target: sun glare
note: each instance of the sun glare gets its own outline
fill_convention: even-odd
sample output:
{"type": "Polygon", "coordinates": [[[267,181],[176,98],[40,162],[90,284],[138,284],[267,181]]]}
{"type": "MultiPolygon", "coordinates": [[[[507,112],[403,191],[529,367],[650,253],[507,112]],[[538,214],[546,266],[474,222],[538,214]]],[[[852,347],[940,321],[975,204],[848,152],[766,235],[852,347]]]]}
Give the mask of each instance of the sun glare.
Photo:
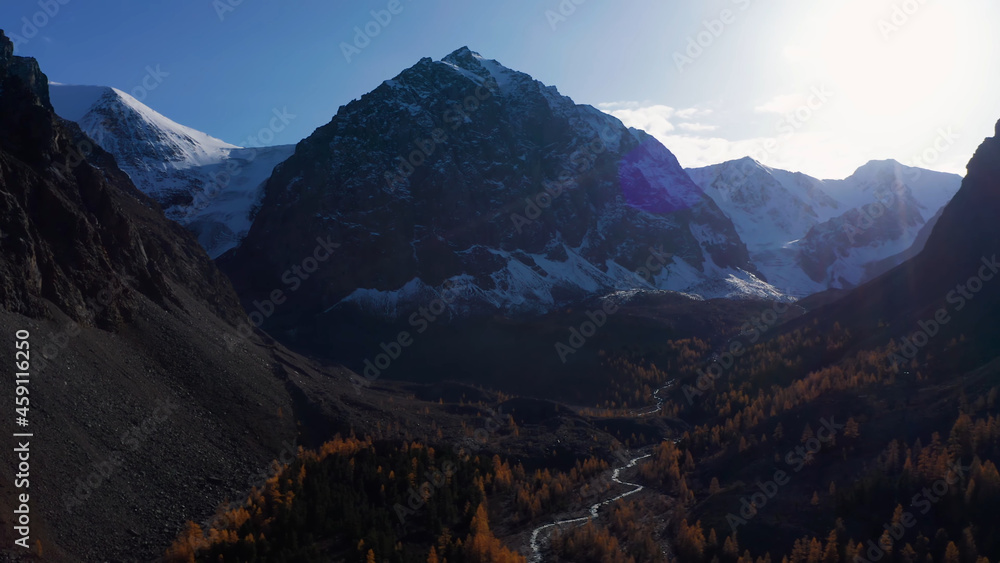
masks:
{"type": "Polygon", "coordinates": [[[957,45],[955,39],[954,18],[944,11],[939,17],[917,17],[899,27],[888,27],[878,32],[862,28],[847,41],[840,37],[835,44],[831,40],[822,46],[821,56],[844,93],[855,100],[865,100],[861,106],[878,115],[903,112],[940,89],[954,68],[949,64],[955,60],[957,45]]]}
{"type": "MultiPolygon", "coordinates": [[[[907,155],[917,154],[933,141],[937,128],[950,126],[960,128],[979,101],[977,90],[968,86],[977,82],[976,67],[982,67],[974,42],[984,25],[967,4],[948,4],[926,0],[845,0],[806,11],[791,24],[796,30],[782,37],[786,42],[780,50],[788,66],[786,80],[796,84],[796,91],[805,91],[819,84],[833,93],[833,102],[802,129],[800,139],[810,132],[837,131],[839,137],[852,139],[845,155],[845,164],[863,154],[908,161],[907,155]]],[[[833,156],[828,146],[820,156],[829,159],[833,156]]],[[[956,166],[943,160],[937,163],[951,169],[956,166]]]]}

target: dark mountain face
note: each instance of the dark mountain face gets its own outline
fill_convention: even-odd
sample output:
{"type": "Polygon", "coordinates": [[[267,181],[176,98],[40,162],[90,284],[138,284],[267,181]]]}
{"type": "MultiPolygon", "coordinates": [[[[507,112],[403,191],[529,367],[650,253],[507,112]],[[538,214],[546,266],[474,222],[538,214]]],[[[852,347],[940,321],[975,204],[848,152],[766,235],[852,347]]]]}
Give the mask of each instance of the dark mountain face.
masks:
{"type": "Polygon", "coordinates": [[[446,282],[464,288],[452,310],[460,315],[544,313],[588,295],[623,289],[667,289],[715,296],[776,293],[752,274],[747,252],[728,218],[689,178],[672,155],[654,139],[589,106],[580,106],[526,75],[505,68],[464,48],[437,62],[426,58],[339,111],[332,121],[298,145],[295,155],[278,167],[268,183],[262,207],[242,247],[219,260],[247,304],[266,299],[276,288],[295,292],[264,324],[275,335],[299,340],[351,307],[381,318],[400,318],[438,295],[446,282]],[[313,254],[325,239],[340,245],[333,258],[316,268],[313,254]]]}
{"type": "Polygon", "coordinates": [[[0,138],[3,197],[0,201],[0,219],[3,225],[1,277],[5,286],[0,301],[11,312],[39,314],[42,300],[50,301],[68,316],[80,322],[113,322],[127,312],[127,307],[115,303],[96,315],[89,311],[85,297],[109,288],[130,295],[132,291],[124,288],[128,279],[140,294],[163,306],[178,301],[177,291],[169,286],[174,283],[205,299],[224,320],[235,321],[242,313],[227,281],[203,254],[186,245],[188,239],[176,225],[163,220],[158,206],[135,189],[111,158],[81,133],[78,127],[55,117],[48,100],[47,79],[34,60],[13,56],[9,44],[0,53],[0,71],[4,80],[0,98],[4,110],[0,119],[0,138]]]}
{"type": "MultiPolygon", "coordinates": [[[[995,481],[998,438],[995,433],[1000,392],[1000,343],[996,320],[1000,310],[1000,122],[994,137],[985,139],[969,163],[960,190],[944,208],[919,254],[875,279],[843,295],[819,294],[799,302],[812,310],[782,324],[745,357],[707,366],[683,388],[691,408],[678,418],[705,424],[692,437],[699,481],[719,480],[713,491],[696,497],[689,519],[730,533],[750,554],[790,551],[789,559],[808,559],[803,550],[810,540],[829,532],[833,544],[847,540],[840,561],[880,559],[892,548],[902,559],[957,560],[926,548],[933,542],[955,555],[958,548],[992,560],[1000,547],[994,540],[996,496],[976,496],[980,482],[995,481]],[[906,509],[916,516],[909,530],[886,541],[894,518],[906,509]],[[833,441],[812,432],[824,419],[839,420],[842,430],[833,441]],[[727,428],[758,415],[743,431],[732,433],[716,450],[709,444],[727,428]],[[808,440],[815,440],[815,451],[785,475],[782,460],[791,465],[808,440]],[[952,489],[930,501],[921,500],[922,491],[947,479],[952,489]],[[756,398],[755,407],[731,409],[733,393],[756,398]],[[975,471],[957,479],[948,467],[975,471]],[[755,493],[765,511],[752,511],[755,493]],[[913,510],[937,502],[936,512],[913,510]],[[758,446],[745,447],[762,430],[758,446]],[[802,515],[792,519],[770,517],[789,514],[802,515]],[[989,477],[975,470],[989,467],[989,477]]],[[[831,549],[831,560],[838,560],[838,549],[831,549]]]]}
{"type": "Polygon", "coordinates": [[[830,305],[814,312],[812,317],[829,324],[838,321],[877,341],[930,332],[926,350],[942,351],[951,338],[966,338],[962,354],[948,359],[938,358],[939,362],[952,362],[955,370],[977,366],[1000,353],[996,343],[995,317],[1000,310],[1000,263],[1000,224],[995,220],[1000,214],[1000,122],[997,136],[985,139],[968,164],[968,171],[961,188],[940,214],[921,252],[913,258],[830,305]],[[940,312],[947,321],[930,323],[940,312]],[[878,329],[874,326],[880,320],[888,323],[878,329]]]}
{"type": "MultiPolygon", "coordinates": [[[[247,477],[265,467],[287,443],[296,441],[295,420],[306,398],[291,400],[297,386],[275,376],[287,372],[267,353],[243,343],[236,354],[229,352],[223,338],[245,314],[227,279],[218,271],[190,233],[165,218],[157,205],[138,191],[110,157],[71,124],[55,117],[49,104],[46,78],[34,60],[14,56],[11,42],[0,32],[0,284],[0,330],[4,335],[3,353],[14,361],[14,333],[27,330],[30,359],[26,432],[35,432],[30,441],[30,490],[15,487],[13,481],[0,482],[0,502],[9,516],[15,494],[30,493],[31,545],[41,540],[47,560],[64,561],[147,560],[159,553],[186,519],[201,520],[222,498],[248,489],[247,477]]],[[[15,401],[14,378],[5,376],[1,394],[15,401]]],[[[0,456],[5,467],[18,466],[11,445],[0,456]]],[[[4,516],[4,546],[13,545],[11,520],[4,516]]]]}
{"type": "Polygon", "coordinates": [[[950,258],[955,265],[976,260],[982,254],[1000,251],[1000,224],[995,220],[1000,214],[1000,122],[997,122],[995,137],[985,139],[968,165],[968,172],[962,188],[945,208],[920,257],[925,264],[950,258]]]}

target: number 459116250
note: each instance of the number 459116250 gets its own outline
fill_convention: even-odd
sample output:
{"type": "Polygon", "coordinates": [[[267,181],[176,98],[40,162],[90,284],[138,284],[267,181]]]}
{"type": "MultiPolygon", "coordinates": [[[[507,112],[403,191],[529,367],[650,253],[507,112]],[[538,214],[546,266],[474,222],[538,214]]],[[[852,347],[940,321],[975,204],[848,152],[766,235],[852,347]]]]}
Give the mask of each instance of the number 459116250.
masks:
{"type": "Polygon", "coordinates": [[[19,417],[23,419],[23,423],[19,419],[18,424],[26,427],[30,401],[28,396],[29,391],[27,386],[29,382],[30,358],[30,353],[29,332],[25,330],[19,330],[16,334],[16,339],[15,366],[18,371],[16,374],[16,397],[15,401],[17,406],[15,410],[19,417]]]}

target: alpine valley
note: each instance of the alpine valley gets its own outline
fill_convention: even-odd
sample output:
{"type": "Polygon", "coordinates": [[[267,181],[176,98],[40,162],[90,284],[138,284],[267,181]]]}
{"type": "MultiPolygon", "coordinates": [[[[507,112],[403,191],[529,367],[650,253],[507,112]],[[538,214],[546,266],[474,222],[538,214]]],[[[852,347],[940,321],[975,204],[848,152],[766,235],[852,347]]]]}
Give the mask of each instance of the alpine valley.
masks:
{"type": "MultiPolygon", "coordinates": [[[[463,46],[440,60],[423,58],[350,103],[296,145],[239,147],[175,122],[115,87],[56,85],[0,32],[0,331],[8,357],[30,342],[30,383],[3,376],[2,397],[30,397],[30,491],[6,474],[0,481],[1,561],[313,562],[836,563],[987,563],[999,561],[1000,355],[995,319],[1000,310],[1000,122],[971,159],[966,178],[883,160],[869,161],[844,180],[822,180],[744,159],[688,170],[653,136],[463,46]]],[[[27,461],[5,446],[0,459],[7,469],[27,461]]],[[[290,113],[279,108],[267,119],[280,126],[290,113]]]]}

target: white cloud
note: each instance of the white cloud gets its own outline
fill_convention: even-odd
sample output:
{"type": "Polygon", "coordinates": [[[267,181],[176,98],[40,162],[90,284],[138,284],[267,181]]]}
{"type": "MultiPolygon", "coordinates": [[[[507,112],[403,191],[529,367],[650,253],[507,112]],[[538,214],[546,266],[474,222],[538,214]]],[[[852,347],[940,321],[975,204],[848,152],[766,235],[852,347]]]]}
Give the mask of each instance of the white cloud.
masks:
{"type": "Polygon", "coordinates": [[[713,113],[711,109],[691,108],[685,108],[687,109],[680,110],[676,112],[677,117],[681,119],[687,120],[706,117],[713,113]]]}
{"type": "MultiPolygon", "coordinates": [[[[686,168],[695,168],[750,156],[768,166],[794,171],[801,171],[826,178],[843,177],[868,160],[858,153],[856,143],[839,143],[830,134],[799,132],[791,137],[777,134],[736,140],[731,140],[718,135],[719,126],[708,123],[682,121],[675,127],[669,120],[679,120],[682,114],[688,119],[710,115],[712,111],[693,108],[677,111],[665,105],[638,107],[630,104],[629,109],[604,110],[620,119],[627,126],[645,130],[666,146],[686,168]]],[[[771,110],[784,109],[783,105],[777,102],[771,110]]],[[[602,105],[599,107],[621,107],[620,103],[602,105]]]]}
{"type": "Polygon", "coordinates": [[[603,111],[608,112],[612,110],[627,109],[635,109],[653,104],[634,101],[619,101],[617,102],[606,102],[597,104],[597,107],[603,111]]]}
{"type": "Polygon", "coordinates": [[[807,104],[807,98],[801,93],[792,94],[778,95],[761,105],[755,107],[754,112],[759,113],[788,114],[807,104]]]}
{"type": "MultiPolygon", "coordinates": [[[[670,150],[685,168],[696,168],[749,156],[770,167],[801,172],[824,179],[845,177],[870,160],[892,158],[904,162],[910,161],[912,156],[932,145],[935,133],[914,138],[912,147],[904,147],[892,142],[892,138],[869,131],[864,134],[831,126],[840,122],[835,118],[809,123],[810,127],[796,128],[787,132],[777,127],[765,130],[763,135],[740,139],[726,138],[726,128],[710,123],[686,121],[680,116],[690,117],[710,115],[710,110],[676,110],[665,105],[637,106],[631,103],[628,109],[604,110],[619,119],[627,126],[645,130],[670,150]]],[[[969,154],[957,146],[947,150],[940,159],[924,166],[937,170],[962,173],[969,154]]],[[[792,103],[791,112],[802,103],[792,96],[779,96],[755,110],[761,113],[782,113],[792,103]]],[[[621,107],[618,103],[598,106],[621,107]]]]}
{"type": "Polygon", "coordinates": [[[666,105],[646,103],[633,101],[614,102],[600,103],[597,107],[622,121],[626,126],[641,129],[658,138],[671,134],[679,129],[691,133],[702,133],[716,130],[718,126],[708,123],[690,121],[712,115],[712,110],[699,108],[687,108],[679,110],[666,105]]]}
{"type": "Polygon", "coordinates": [[[664,135],[676,130],[674,126],[669,119],[675,115],[675,109],[665,105],[655,105],[630,109],[609,109],[601,106],[605,106],[609,104],[599,104],[602,110],[619,119],[627,126],[642,129],[654,136],[664,135]]]}
{"type": "Polygon", "coordinates": [[[841,142],[824,133],[799,133],[791,137],[777,136],[732,140],[719,137],[699,137],[691,135],[670,135],[658,138],[678,159],[685,168],[695,168],[750,156],[767,166],[792,171],[800,171],[823,178],[844,178],[859,166],[870,160],[859,153],[855,144],[841,142]]]}
{"type": "Polygon", "coordinates": [[[714,125],[699,123],[684,122],[679,124],[678,127],[683,130],[691,132],[705,132],[717,130],[718,126],[714,125]]]}

